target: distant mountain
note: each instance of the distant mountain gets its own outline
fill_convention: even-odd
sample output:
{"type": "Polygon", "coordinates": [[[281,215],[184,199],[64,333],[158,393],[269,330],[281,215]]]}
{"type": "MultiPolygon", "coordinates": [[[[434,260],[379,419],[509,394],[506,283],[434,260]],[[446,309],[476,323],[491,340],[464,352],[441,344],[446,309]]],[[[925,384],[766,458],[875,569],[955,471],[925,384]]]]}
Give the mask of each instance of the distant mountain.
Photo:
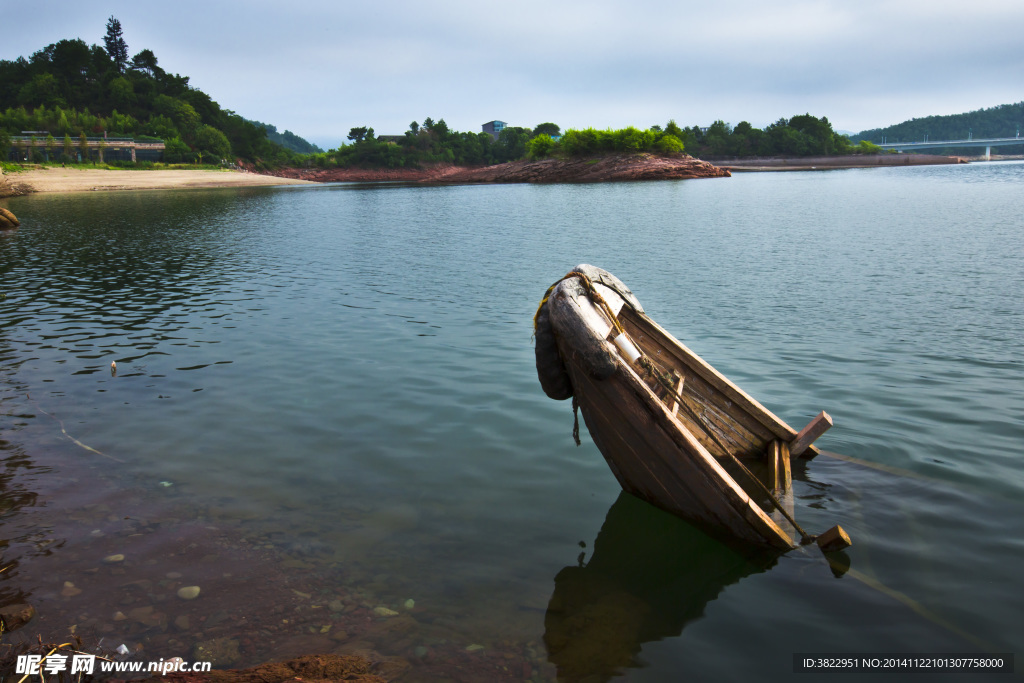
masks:
{"type": "MultiPolygon", "coordinates": [[[[1024,132],[1024,101],[1013,104],[1006,104],[960,114],[941,116],[930,116],[911,120],[884,128],[865,130],[850,139],[854,142],[865,140],[878,144],[882,143],[883,135],[887,142],[907,142],[924,141],[926,137],[930,140],[957,140],[971,138],[985,138],[1014,137],[1024,132]]],[[[1000,148],[1000,153],[1024,153],[1024,138],[1022,138],[1022,146],[1019,150],[1016,146],[1000,148]]]]}
{"type": "Polygon", "coordinates": [[[283,133],[279,133],[274,125],[268,124],[253,120],[245,119],[255,125],[264,128],[267,132],[267,139],[295,152],[303,154],[322,153],[323,149],[286,129],[283,133]]]}

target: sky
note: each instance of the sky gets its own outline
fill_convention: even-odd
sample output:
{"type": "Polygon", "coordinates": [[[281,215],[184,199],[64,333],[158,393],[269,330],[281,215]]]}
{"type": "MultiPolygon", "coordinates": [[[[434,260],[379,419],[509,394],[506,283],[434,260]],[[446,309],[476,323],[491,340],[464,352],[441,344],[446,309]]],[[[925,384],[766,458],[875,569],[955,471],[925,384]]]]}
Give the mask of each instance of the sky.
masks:
{"type": "Polygon", "coordinates": [[[804,113],[827,117],[836,130],[857,132],[934,114],[953,114],[1024,100],[1024,3],[1019,0],[858,0],[704,0],[623,0],[479,2],[460,0],[334,0],[177,2],[40,0],[5,4],[0,59],[17,59],[67,37],[102,45],[108,16],[120,19],[130,55],[151,48],[164,70],[184,75],[226,109],[293,132],[325,148],[338,147],[353,126],[372,126],[377,134],[402,134],[412,121],[443,118],[452,130],[476,131],[493,119],[528,128],[549,120],[564,128],[647,127],[673,119],[685,126],[747,121],[760,129],[778,119],[804,113]]]}

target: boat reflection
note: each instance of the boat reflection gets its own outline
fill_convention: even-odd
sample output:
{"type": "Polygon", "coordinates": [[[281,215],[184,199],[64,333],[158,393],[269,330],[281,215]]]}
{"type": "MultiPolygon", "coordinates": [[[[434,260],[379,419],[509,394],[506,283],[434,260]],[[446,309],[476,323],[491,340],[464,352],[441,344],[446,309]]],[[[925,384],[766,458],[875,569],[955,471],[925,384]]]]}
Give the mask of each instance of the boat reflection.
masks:
{"type": "Polygon", "coordinates": [[[579,566],[567,566],[555,576],[555,587],[545,615],[545,639],[549,661],[556,666],[559,681],[607,681],[625,668],[641,666],[636,657],[644,643],[680,635],[686,625],[702,616],[707,604],[717,598],[723,588],[751,574],[764,571],[776,564],[777,552],[741,547],[730,547],[696,527],[623,491],[609,510],[588,562],[581,553],[579,566]]]}

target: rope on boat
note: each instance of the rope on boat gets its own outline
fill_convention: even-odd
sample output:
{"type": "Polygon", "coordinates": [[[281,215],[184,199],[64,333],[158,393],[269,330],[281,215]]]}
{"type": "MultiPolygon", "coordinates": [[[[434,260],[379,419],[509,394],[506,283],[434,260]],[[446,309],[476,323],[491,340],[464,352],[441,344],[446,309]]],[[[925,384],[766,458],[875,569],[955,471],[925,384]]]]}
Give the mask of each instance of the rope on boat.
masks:
{"type": "MultiPolygon", "coordinates": [[[[704,429],[707,435],[756,485],[801,536],[801,545],[806,545],[816,540],[817,537],[809,534],[801,527],[772,493],[719,439],[712,429],[704,429]]],[[[618,334],[628,336],[624,328],[609,305],[597,290],[589,276],[578,270],[572,270],[548,288],[539,306],[534,318],[535,331],[540,310],[547,302],[555,287],[564,280],[577,276],[581,281],[596,305],[603,310],[618,334]]],[[[650,358],[638,349],[640,355],[637,361],[645,370],[647,375],[652,376],[685,411],[695,424],[701,424],[701,420],[682,399],[682,390],[678,391],[666,375],[658,369],[650,358]]],[[[573,400],[574,423],[573,436],[578,447],[580,445],[578,418],[577,414],[578,404],[575,394],[573,400]]],[[[630,305],[624,298],[625,304],[630,305]]]]}

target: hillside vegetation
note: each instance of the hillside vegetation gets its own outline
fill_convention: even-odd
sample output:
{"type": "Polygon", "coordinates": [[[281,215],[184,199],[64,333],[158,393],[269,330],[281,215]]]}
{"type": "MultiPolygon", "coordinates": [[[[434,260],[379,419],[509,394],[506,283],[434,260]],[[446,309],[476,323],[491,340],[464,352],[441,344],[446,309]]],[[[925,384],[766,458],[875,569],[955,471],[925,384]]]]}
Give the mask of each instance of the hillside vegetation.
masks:
{"type": "Polygon", "coordinates": [[[470,166],[490,165],[511,161],[552,157],[569,158],[643,152],[672,156],[687,153],[700,158],[719,158],[753,156],[803,156],[878,152],[877,148],[868,143],[853,145],[845,136],[835,133],[827,119],[806,114],[779,120],[763,131],[743,121],[734,128],[719,120],[709,127],[681,128],[672,120],[665,126],[655,125],[643,130],[632,126],[618,130],[570,129],[562,134],[558,125],[547,122],[532,128],[506,126],[495,140],[489,133],[466,133],[451,130],[444,120],[425,119],[422,125],[414,120],[402,135],[377,136],[373,128],[364,126],[351,129],[348,136],[349,143],[310,157],[309,164],[324,169],[345,167],[412,168],[439,163],[470,166]]]}
{"type": "MultiPolygon", "coordinates": [[[[853,137],[855,141],[866,140],[880,145],[884,139],[889,142],[905,142],[955,140],[971,138],[998,138],[1015,137],[1024,133],[1024,102],[981,109],[960,114],[917,118],[887,127],[865,130],[853,137]]],[[[998,147],[1000,154],[1024,154],[1024,143],[1020,146],[998,147]]],[[[936,153],[963,153],[963,149],[945,150],[927,150],[936,153]]]]}
{"type": "Polygon", "coordinates": [[[239,158],[274,165],[296,162],[296,153],[268,139],[268,127],[247,120],[223,108],[208,95],[189,85],[189,78],[164,71],[152,50],[143,49],[130,58],[119,20],[110,17],[103,46],[87,45],[82,39],[65,39],[44,48],[27,58],[0,61],[0,139],[5,149],[10,145],[7,136],[26,130],[47,130],[57,141],[85,136],[150,137],[166,140],[165,161],[189,161],[206,156],[208,160],[239,158]]]}

